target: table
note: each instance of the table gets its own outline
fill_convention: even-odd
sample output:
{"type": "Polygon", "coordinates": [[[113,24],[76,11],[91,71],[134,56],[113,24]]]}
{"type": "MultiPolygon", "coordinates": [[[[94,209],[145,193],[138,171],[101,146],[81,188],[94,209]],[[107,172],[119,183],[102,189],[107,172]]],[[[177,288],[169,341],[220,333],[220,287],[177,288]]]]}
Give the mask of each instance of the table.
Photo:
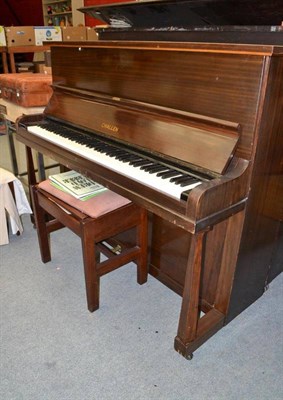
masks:
{"type": "Polygon", "coordinates": [[[9,71],[8,67],[7,54],[7,47],[5,46],[0,46],[0,52],[2,57],[3,71],[4,73],[8,73],[9,71]]]}
{"type": "Polygon", "coordinates": [[[44,52],[49,50],[51,46],[47,45],[43,45],[39,46],[33,45],[29,45],[25,46],[12,46],[7,48],[7,52],[9,56],[11,73],[16,73],[15,58],[15,54],[22,53],[29,53],[44,52]]]}
{"type": "MultiPolygon", "coordinates": [[[[0,101],[0,113],[5,117],[7,126],[7,131],[12,165],[13,173],[16,177],[19,177],[27,174],[27,172],[19,173],[17,158],[15,148],[13,133],[16,131],[15,124],[17,118],[23,115],[42,114],[45,107],[23,107],[13,103],[1,98],[0,101]]],[[[44,180],[46,177],[45,170],[48,169],[53,168],[58,166],[58,164],[45,165],[44,162],[43,156],[41,153],[37,153],[38,172],[39,176],[39,180],[44,180]]]]}

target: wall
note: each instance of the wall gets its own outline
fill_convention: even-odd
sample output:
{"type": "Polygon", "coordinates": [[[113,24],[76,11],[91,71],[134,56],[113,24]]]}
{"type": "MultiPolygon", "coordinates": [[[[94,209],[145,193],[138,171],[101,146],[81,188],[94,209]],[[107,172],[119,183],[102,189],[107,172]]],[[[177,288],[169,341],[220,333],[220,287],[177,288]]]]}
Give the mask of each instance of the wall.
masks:
{"type": "MultiPolygon", "coordinates": [[[[33,25],[38,26],[43,25],[42,6],[41,0],[0,0],[0,25],[9,26],[16,26],[33,25]]],[[[98,5],[114,3],[116,0],[85,0],[85,6],[98,5]]],[[[98,24],[102,24],[102,22],[86,15],[85,20],[87,26],[93,26],[98,24]]],[[[130,0],[120,0],[120,2],[126,2],[130,0]]]]}
{"type": "Polygon", "coordinates": [[[0,25],[9,26],[41,25],[43,24],[42,7],[41,0],[0,0],[0,25]]]}

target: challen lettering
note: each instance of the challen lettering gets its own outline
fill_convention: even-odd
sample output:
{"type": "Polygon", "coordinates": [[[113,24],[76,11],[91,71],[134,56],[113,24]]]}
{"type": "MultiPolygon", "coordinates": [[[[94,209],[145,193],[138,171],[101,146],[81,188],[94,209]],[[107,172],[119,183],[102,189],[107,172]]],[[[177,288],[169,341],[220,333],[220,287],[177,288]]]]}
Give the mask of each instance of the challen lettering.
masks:
{"type": "Polygon", "coordinates": [[[102,122],[101,127],[114,132],[118,132],[119,130],[119,128],[117,126],[109,124],[110,123],[103,123],[102,122]]]}

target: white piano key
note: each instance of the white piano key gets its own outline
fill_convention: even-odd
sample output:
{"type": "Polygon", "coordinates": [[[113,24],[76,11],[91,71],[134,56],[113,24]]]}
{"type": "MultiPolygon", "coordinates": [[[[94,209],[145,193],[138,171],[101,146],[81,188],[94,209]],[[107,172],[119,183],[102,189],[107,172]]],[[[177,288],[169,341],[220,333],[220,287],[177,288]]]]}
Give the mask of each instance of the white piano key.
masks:
{"type": "Polygon", "coordinates": [[[136,167],[132,166],[125,162],[120,161],[110,156],[90,148],[85,145],[77,143],[58,134],[45,129],[39,125],[28,127],[28,131],[44,139],[81,156],[97,163],[134,180],[174,198],[180,200],[181,193],[185,191],[190,190],[202,183],[201,180],[182,187],[172,182],[168,179],[163,179],[155,174],[151,174],[136,167]]]}

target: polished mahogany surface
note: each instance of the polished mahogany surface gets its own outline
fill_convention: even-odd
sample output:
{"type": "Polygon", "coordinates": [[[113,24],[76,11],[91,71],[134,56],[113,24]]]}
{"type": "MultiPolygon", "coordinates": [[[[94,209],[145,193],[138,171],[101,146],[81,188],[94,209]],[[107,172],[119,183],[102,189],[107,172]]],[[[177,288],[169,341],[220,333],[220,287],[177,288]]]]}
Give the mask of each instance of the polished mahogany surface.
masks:
{"type": "Polygon", "coordinates": [[[113,178],[107,180],[107,171],[94,177],[136,201],[146,203],[148,209],[180,226],[193,231],[206,224],[206,218],[214,218],[218,212],[231,212],[231,206],[240,207],[246,196],[247,191],[248,161],[251,156],[250,140],[253,134],[251,127],[256,114],[257,88],[261,80],[262,54],[270,54],[271,48],[232,48],[220,46],[199,47],[182,44],[114,43],[100,42],[95,44],[73,45],[58,44],[52,48],[54,93],[45,113],[130,145],[185,166],[199,173],[206,174],[212,178],[190,194],[187,203],[174,201],[155,191],[131,181],[125,184],[125,178],[117,176],[113,184],[113,178]],[[242,96],[242,87],[246,87],[247,99],[242,96]],[[209,201],[210,192],[217,200],[209,201]],[[72,112],[79,106],[81,113],[72,112]],[[218,101],[220,97],[224,103],[221,107],[218,101]],[[245,68],[249,60],[249,69],[245,68]],[[231,185],[236,190],[230,191],[231,185]]]}
{"type": "MultiPolygon", "coordinates": [[[[218,330],[229,316],[229,308],[239,300],[239,290],[234,291],[235,282],[246,269],[250,252],[257,251],[260,238],[249,232],[261,232],[263,245],[267,240],[261,228],[267,226],[264,220],[269,220],[268,233],[272,244],[278,234],[279,201],[275,199],[274,206],[268,207],[268,189],[273,185],[277,194],[282,173],[281,157],[283,122],[282,112],[283,72],[283,48],[279,46],[164,42],[102,41],[95,43],[58,43],[52,47],[54,93],[44,113],[48,117],[127,147],[186,168],[207,178],[201,184],[190,191],[186,200],[178,200],[111,170],[111,166],[102,166],[31,133],[26,129],[42,120],[43,116],[22,117],[18,123],[17,138],[28,146],[48,155],[64,165],[82,172],[147,209],[150,213],[152,231],[150,237],[150,273],[183,296],[175,349],[189,359],[193,351],[218,330]],[[206,314],[200,319],[200,310],[206,314]]],[[[264,252],[264,268],[254,269],[248,273],[266,275],[266,267],[270,252],[264,252]]],[[[33,172],[29,167],[30,177],[35,180],[33,172]]]]}
{"type": "Polygon", "coordinates": [[[100,40],[111,40],[115,37],[116,40],[132,40],[153,41],[151,40],[162,41],[189,42],[220,43],[250,44],[283,45],[283,25],[259,26],[237,26],[192,26],[184,28],[176,27],[167,27],[155,29],[149,28],[117,28],[109,26],[97,26],[96,31],[100,40]]]}

